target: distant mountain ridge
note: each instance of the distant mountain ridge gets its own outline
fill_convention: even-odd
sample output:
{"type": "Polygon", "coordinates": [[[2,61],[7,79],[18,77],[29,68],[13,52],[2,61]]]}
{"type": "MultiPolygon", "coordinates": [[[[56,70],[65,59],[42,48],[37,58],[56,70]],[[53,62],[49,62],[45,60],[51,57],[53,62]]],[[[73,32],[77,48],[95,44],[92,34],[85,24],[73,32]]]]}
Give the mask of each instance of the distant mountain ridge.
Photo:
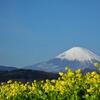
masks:
{"type": "Polygon", "coordinates": [[[0,65],[0,71],[10,71],[18,69],[15,67],[6,66],[0,65]]]}
{"type": "Polygon", "coordinates": [[[17,81],[26,82],[33,82],[33,80],[37,80],[37,81],[49,79],[54,79],[58,78],[59,75],[55,73],[46,72],[40,71],[31,70],[17,69],[18,70],[6,71],[0,71],[0,82],[7,82],[9,80],[17,81]]]}
{"type": "Polygon", "coordinates": [[[65,67],[67,66],[74,70],[75,70],[80,67],[82,70],[88,69],[93,70],[99,70],[95,67],[94,66],[95,61],[96,63],[100,63],[100,57],[96,55],[96,54],[85,48],[79,47],[74,47],[60,54],[53,59],[52,59],[48,61],[35,64],[34,65],[25,67],[25,69],[39,70],[49,72],[56,72],[65,71],[65,67]]]}

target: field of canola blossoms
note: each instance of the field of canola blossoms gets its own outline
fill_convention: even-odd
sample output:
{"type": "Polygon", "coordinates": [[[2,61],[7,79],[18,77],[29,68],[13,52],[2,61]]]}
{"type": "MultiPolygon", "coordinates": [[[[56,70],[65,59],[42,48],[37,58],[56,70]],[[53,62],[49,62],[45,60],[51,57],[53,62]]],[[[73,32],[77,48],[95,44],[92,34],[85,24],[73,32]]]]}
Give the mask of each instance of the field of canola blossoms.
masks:
{"type": "Polygon", "coordinates": [[[6,83],[1,83],[0,88],[0,100],[100,100],[100,75],[96,72],[88,72],[87,74],[83,75],[81,74],[81,70],[79,69],[78,68],[75,72],[70,69],[66,68],[67,72],[65,73],[61,72],[59,73],[60,77],[57,79],[50,80],[46,80],[45,83],[43,80],[39,82],[38,83],[35,79],[33,83],[28,83],[30,82],[25,83],[17,82],[13,82],[10,80],[6,83]]]}

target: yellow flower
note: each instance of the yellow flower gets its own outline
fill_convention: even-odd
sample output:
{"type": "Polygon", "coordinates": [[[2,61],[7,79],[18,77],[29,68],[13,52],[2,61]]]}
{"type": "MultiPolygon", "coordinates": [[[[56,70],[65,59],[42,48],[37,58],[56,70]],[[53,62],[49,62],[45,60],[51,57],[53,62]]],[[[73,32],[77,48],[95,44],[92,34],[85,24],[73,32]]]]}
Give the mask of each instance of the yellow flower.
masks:
{"type": "Polygon", "coordinates": [[[90,93],[94,92],[94,89],[92,88],[86,90],[88,91],[86,92],[90,93]]]}
{"type": "Polygon", "coordinates": [[[68,70],[68,67],[66,65],[65,70],[68,70]]]}
{"type": "Polygon", "coordinates": [[[81,69],[80,68],[75,71],[77,73],[81,73],[81,69]]]}
{"type": "Polygon", "coordinates": [[[34,80],[34,84],[35,83],[38,81],[34,80]]]}
{"type": "Polygon", "coordinates": [[[99,67],[100,65],[99,63],[94,63],[94,64],[95,67],[99,67]]]}
{"type": "Polygon", "coordinates": [[[95,76],[97,73],[95,71],[90,74],[93,76],[95,76]]]}
{"type": "Polygon", "coordinates": [[[63,76],[64,73],[63,72],[59,72],[59,75],[62,76],[63,76]]]}
{"type": "Polygon", "coordinates": [[[57,82],[53,79],[53,80],[50,81],[53,83],[57,82]]]}
{"type": "Polygon", "coordinates": [[[9,84],[12,83],[12,80],[10,80],[6,82],[9,84]]]}

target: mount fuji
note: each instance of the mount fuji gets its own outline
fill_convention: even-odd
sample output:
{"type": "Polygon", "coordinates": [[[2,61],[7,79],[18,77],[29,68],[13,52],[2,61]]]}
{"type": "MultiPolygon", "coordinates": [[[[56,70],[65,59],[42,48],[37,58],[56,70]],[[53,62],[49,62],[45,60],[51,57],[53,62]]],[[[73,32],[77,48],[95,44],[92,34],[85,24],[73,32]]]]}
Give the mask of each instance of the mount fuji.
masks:
{"type": "Polygon", "coordinates": [[[85,48],[79,47],[74,47],[60,54],[54,58],[45,62],[38,63],[31,66],[23,67],[26,69],[39,70],[49,72],[56,72],[65,71],[65,67],[67,66],[73,70],[75,70],[79,68],[81,68],[81,70],[87,70],[85,69],[96,70],[98,69],[95,67],[94,68],[94,63],[100,63],[100,57],[96,55],[96,54],[85,48]]]}

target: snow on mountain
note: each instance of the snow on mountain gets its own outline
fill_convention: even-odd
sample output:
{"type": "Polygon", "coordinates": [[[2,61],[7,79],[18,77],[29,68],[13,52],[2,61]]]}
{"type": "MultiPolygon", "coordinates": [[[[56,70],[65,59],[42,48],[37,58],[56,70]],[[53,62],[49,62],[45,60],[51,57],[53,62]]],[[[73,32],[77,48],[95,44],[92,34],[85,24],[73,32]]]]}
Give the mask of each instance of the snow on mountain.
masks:
{"type": "Polygon", "coordinates": [[[95,54],[89,50],[85,48],[78,47],[74,47],[58,55],[56,58],[68,60],[75,60],[85,62],[83,61],[88,61],[92,62],[92,60],[95,60],[93,59],[100,61],[100,57],[95,54]]]}
{"type": "Polygon", "coordinates": [[[82,70],[90,69],[92,70],[96,70],[98,69],[94,67],[94,63],[96,62],[100,63],[100,57],[98,56],[94,53],[87,49],[79,47],[74,47],[60,54],[53,59],[52,59],[48,61],[35,64],[34,65],[25,67],[27,69],[40,70],[48,72],[55,72],[64,71],[66,66],[68,66],[72,69],[75,70],[80,67],[82,70]]]}

